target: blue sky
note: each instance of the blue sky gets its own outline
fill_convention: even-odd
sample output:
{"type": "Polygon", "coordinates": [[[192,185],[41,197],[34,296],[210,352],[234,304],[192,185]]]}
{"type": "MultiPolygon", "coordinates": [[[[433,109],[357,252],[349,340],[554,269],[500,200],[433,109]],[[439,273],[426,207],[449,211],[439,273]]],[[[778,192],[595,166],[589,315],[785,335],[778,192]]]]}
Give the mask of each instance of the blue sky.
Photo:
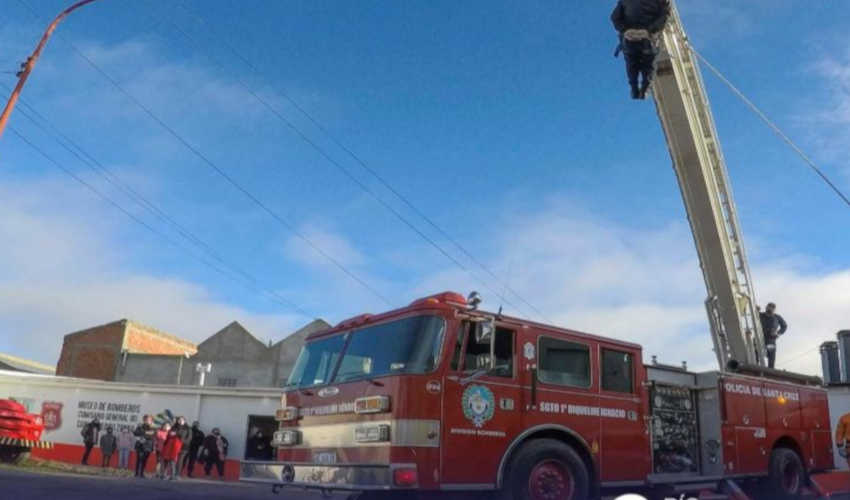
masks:
{"type": "MultiPolygon", "coordinates": [[[[481,291],[491,309],[507,298],[506,309],[529,317],[537,314],[506,290],[511,288],[557,324],[644,343],[647,356],[709,368],[713,362],[703,305],[705,292],[666,145],[652,103],[629,101],[621,59],[612,58],[615,36],[608,19],[613,2],[326,2],[101,0],[71,15],[57,30],[26,87],[23,100],[118,177],[214,249],[217,255],[255,277],[260,287],[298,305],[307,315],[269,299],[239,279],[229,280],[136,223],[52,165],[8,129],[0,141],[0,233],[7,243],[0,256],[7,264],[0,272],[0,351],[55,363],[64,333],[128,316],[198,342],[236,318],[261,339],[279,339],[316,315],[333,323],[353,314],[404,305],[415,297],[447,289],[481,291]],[[500,278],[495,281],[335,144],[336,138],[500,278]],[[110,79],[287,223],[281,224],[231,185],[111,83],[110,79]],[[287,228],[288,224],[378,293],[359,285],[287,228]],[[388,205],[473,273],[463,271],[395,216],[388,205]],[[265,107],[270,106],[339,165],[334,165],[265,107]],[[331,133],[329,138],[294,107],[284,93],[331,133]],[[75,46],[105,74],[94,68],[74,50],[75,46]]],[[[847,253],[850,211],[760,122],[711,75],[705,79],[734,188],[760,302],[775,300],[791,325],[778,359],[789,369],[817,372],[817,344],[850,325],[850,264],[847,253]]],[[[850,59],[843,6],[788,0],[680,0],[680,10],[694,45],[797,140],[842,188],[849,191],[850,59]]],[[[13,71],[66,1],[9,0],[0,19],[0,71],[13,71]]],[[[178,233],[110,185],[26,117],[30,109],[20,104],[10,124],[39,148],[158,231],[192,249],[178,233]]],[[[15,84],[13,75],[0,72],[1,93],[15,84]]]]}

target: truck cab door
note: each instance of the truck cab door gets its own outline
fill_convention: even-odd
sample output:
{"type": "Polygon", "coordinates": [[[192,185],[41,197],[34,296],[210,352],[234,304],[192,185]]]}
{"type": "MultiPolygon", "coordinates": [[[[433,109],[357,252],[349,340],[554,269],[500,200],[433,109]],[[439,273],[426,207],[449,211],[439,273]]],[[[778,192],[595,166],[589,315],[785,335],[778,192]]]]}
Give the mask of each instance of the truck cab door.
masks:
{"type": "Polygon", "coordinates": [[[450,367],[443,381],[443,405],[441,459],[441,483],[444,488],[470,489],[491,487],[495,484],[498,465],[510,441],[521,426],[521,389],[518,382],[518,371],[516,351],[516,332],[512,329],[496,326],[493,335],[493,350],[488,343],[476,341],[475,323],[464,321],[461,326],[450,367]],[[490,364],[491,352],[496,363],[490,364]]]}
{"type": "Polygon", "coordinates": [[[647,423],[644,418],[645,412],[645,403],[641,372],[635,364],[641,359],[639,353],[618,349],[599,346],[600,368],[599,398],[601,429],[601,444],[600,448],[602,481],[643,480],[651,469],[649,437],[647,423]]]}

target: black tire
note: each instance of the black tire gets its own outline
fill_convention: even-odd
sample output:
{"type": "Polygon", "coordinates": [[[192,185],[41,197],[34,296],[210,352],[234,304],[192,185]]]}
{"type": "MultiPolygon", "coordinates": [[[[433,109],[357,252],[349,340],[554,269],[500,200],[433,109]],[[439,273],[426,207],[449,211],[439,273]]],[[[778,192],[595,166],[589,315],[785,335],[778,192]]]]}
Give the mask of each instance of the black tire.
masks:
{"type": "Polygon", "coordinates": [[[782,447],[778,447],[773,450],[770,457],[767,486],[773,498],[784,499],[790,499],[799,498],[805,486],[806,476],[806,472],[801,459],[796,452],[788,448],[782,447]]]}
{"type": "Polygon", "coordinates": [[[538,439],[528,442],[521,447],[511,461],[502,497],[517,500],[539,500],[552,497],[561,500],[587,500],[590,496],[590,476],[585,463],[572,447],[556,439],[538,439]]]}

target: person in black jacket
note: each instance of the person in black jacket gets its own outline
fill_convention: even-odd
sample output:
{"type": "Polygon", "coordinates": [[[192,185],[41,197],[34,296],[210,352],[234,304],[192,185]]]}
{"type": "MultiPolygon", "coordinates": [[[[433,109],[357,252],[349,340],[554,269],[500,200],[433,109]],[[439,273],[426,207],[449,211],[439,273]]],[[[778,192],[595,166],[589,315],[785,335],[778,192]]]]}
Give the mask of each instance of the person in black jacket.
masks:
{"type": "Polygon", "coordinates": [[[137,458],[135,470],[135,477],[144,478],[144,473],[149,455],[153,452],[155,445],[156,428],[154,425],[152,416],[148,415],[144,415],[143,419],[143,423],[137,426],[133,433],[138,439],[136,446],[137,458]]]}
{"type": "Polygon", "coordinates": [[[210,476],[211,469],[214,465],[218,471],[219,478],[223,478],[224,472],[224,465],[228,450],[229,442],[221,434],[219,428],[214,428],[211,433],[204,438],[202,453],[205,465],[204,466],[205,475],[210,476]]]}
{"type": "Polygon", "coordinates": [[[247,442],[246,458],[256,460],[273,460],[273,449],[271,445],[271,439],[263,434],[262,430],[258,430],[247,442]]]}
{"type": "Polygon", "coordinates": [[[98,441],[98,437],[101,427],[98,417],[94,417],[92,421],[84,425],[83,429],[80,431],[83,438],[85,449],[81,462],[83,465],[87,465],[87,462],[92,449],[98,441]]]}
{"type": "Polygon", "coordinates": [[[626,63],[626,69],[633,99],[644,99],[651,82],[654,70],[653,66],[656,54],[656,49],[651,38],[664,29],[670,14],[670,7],[669,0],[619,0],[612,13],[611,18],[613,24],[620,36],[620,45],[618,51],[622,49],[626,63]],[[639,84],[639,76],[643,78],[639,84]]]}
{"type": "Polygon", "coordinates": [[[184,462],[180,462],[182,467],[188,467],[187,476],[192,478],[194,470],[194,467],[205,438],[205,434],[201,431],[199,421],[194,421],[192,425],[190,441],[188,449],[188,455],[184,458],[184,462]]]}
{"type": "Polygon", "coordinates": [[[759,313],[765,345],[767,351],[768,363],[769,368],[774,368],[776,353],[776,342],[779,336],[785,333],[787,329],[787,324],[780,314],[775,314],[776,306],[773,302],[767,304],[766,311],[759,313]]]}

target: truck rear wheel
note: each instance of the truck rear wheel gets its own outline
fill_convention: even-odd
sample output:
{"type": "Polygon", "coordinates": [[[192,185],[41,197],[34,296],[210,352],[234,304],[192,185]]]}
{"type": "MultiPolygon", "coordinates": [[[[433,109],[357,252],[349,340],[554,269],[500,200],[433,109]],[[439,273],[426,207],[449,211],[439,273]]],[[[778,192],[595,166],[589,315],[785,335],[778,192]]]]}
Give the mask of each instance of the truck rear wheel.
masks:
{"type": "Polygon", "coordinates": [[[518,500],[585,500],[589,498],[589,473],[583,461],[573,448],[560,441],[552,439],[537,439],[529,442],[522,446],[511,463],[505,488],[506,497],[518,500]]]}
{"type": "Polygon", "coordinates": [[[769,467],[768,486],[775,498],[787,499],[798,498],[801,494],[805,484],[805,478],[806,476],[802,461],[795,451],[784,447],[778,447],[773,450],[770,457],[769,467]]]}
{"type": "Polygon", "coordinates": [[[11,446],[0,446],[0,462],[5,463],[20,464],[30,457],[30,451],[28,448],[11,446]]]}

